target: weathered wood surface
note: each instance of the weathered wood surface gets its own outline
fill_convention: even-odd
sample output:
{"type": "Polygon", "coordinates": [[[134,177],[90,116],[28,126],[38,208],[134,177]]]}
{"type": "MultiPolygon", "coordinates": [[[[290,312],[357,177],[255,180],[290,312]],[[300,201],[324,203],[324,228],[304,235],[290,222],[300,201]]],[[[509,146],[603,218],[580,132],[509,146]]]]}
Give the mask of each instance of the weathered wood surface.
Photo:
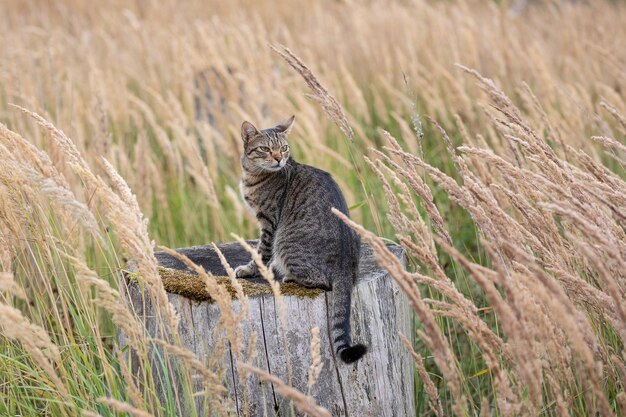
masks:
{"type": "MultiPolygon", "coordinates": [[[[367,345],[370,351],[356,364],[347,365],[334,358],[328,330],[326,293],[319,291],[305,292],[289,289],[283,299],[287,309],[286,338],[288,347],[287,354],[276,303],[267,283],[262,279],[244,280],[255,286],[249,301],[250,320],[241,322],[244,338],[244,352],[248,349],[252,334],[256,332],[254,365],[288,382],[288,360],[291,370],[291,385],[304,393],[308,392],[308,370],[311,363],[310,328],[319,327],[323,368],[317,382],[310,392],[318,404],[328,409],[333,416],[368,417],[399,417],[415,415],[413,365],[398,336],[399,331],[408,336],[411,332],[411,311],[406,297],[391,278],[375,263],[370,247],[363,244],[358,281],[354,291],[351,317],[353,340],[367,345]]],[[[260,381],[253,375],[243,382],[236,365],[236,352],[231,352],[229,346],[222,352],[215,352],[216,341],[222,336],[214,331],[220,315],[219,307],[197,291],[203,288],[198,277],[190,274],[175,274],[187,269],[180,261],[162,252],[156,256],[163,269],[162,274],[169,299],[179,313],[181,320],[179,331],[182,343],[202,361],[219,356],[218,360],[225,369],[225,382],[232,400],[232,416],[283,416],[300,415],[287,399],[281,397],[271,384],[260,381]]],[[[152,337],[164,337],[157,329],[153,312],[148,297],[144,297],[136,284],[125,280],[127,297],[152,337]]],[[[227,274],[211,246],[197,246],[178,250],[216,276],[227,274]]],[[[232,267],[247,263],[251,256],[236,243],[226,243],[219,246],[232,267]]],[[[180,401],[196,408],[201,416],[208,411],[200,398],[180,401]]],[[[403,252],[399,246],[389,246],[395,255],[401,258],[403,252]]],[[[240,302],[235,299],[231,302],[233,311],[240,311],[240,302]]],[[[120,334],[120,344],[125,344],[125,336],[120,334]]],[[[202,385],[197,381],[197,391],[202,385]]],[[[178,382],[169,380],[174,386],[178,382]]]]}

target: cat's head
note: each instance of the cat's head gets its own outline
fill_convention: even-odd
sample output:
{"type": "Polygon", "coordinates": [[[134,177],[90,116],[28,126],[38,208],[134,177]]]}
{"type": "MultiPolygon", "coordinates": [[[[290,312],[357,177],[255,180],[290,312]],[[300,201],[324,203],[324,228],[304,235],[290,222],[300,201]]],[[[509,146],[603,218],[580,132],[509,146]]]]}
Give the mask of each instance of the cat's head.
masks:
{"type": "Polygon", "coordinates": [[[289,145],[287,141],[287,135],[291,130],[295,120],[295,115],[273,127],[259,131],[256,127],[249,122],[244,121],[241,127],[241,134],[244,146],[244,152],[242,158],[243,165],[248,171],[255,172],[274,172],[278,171],[284,167],[289,159],[290,153],[289,145]]]}

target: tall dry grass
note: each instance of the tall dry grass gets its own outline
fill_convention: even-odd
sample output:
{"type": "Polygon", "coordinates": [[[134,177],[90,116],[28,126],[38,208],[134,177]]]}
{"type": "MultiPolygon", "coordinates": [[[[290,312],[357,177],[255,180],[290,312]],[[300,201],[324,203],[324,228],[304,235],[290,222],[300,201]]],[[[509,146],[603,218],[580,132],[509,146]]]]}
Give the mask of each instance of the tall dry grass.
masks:
{"type": "Polygon", "coordinates": [[[580,411],[578,403],[583,396],[586,412],[612,415],[616,411],[606,390],[623,391],[624,333],[624,315],[626,256],[623,205],[626,182],[582,151],[569,146],[553,149],[546,143],[554,137],[540,135],[504,93],[491,81],[475,71],[461,68],[476,78],[488,97],[495,129],[504,141],[511,141],[510,151],[497,153],[468,134],[463,137],[464,144],[455,148],[443,128],[442,133],[461,180],[460,184],[421,158],[405,151],[391,135],[387,134],[386,154],[379,152],[379,166],[390,167],[385,173],[372,164],[384,185],[390,205],[390,221],[401,244],[430,274],[405,271],[380,239],[343,216],[375,249],[379,260],[410,297],[424,330],[420,337],[432,352],[456,402],[453,412],[459,415],[471,412],[467,393],[463,393],[463,373],[456,364],[463,362],[454,353],[453,341],[442,336],[435,320],[436,316],[454,319],[480,350],[487,370],[491,375],[498,411],[504,415],[536,415],[545,411],[546,405],[555,406],[559,415],[569,415],[571,410],[580,411]],[[479,239],[488,256],[487,267],[470,260],[419,216],[406,216],[419,210],[411,194],[422,196],[421,186],[410,192],[407,185],[422,182],[421,175],[427,175],[446,191],[453,201],[468,212],[476,226],[479,239]],[[497,315],[502,337],[485,326],[478,310],[447,277],[439,263],[440,253],[446,253],[480,287],[490,306],[497,315]],[[431,289],[436,299],[423,300],[416,281],[431,289]],[[558,152],[568,153],[570,158],[560,157],[558,152]],[[397,191],[389,184],[389,177],[395,183],[397,191]]]}
{"type": "MultiPolygon", "coordinates": [[[[353,225],[376,249],[381,262],[408,295],[416,314],[416,345],[408,347],[416,360],[416,401],[420,415],[617,415],[626,412],[625,300],[626,240],[624,235],[626,106],[625,6],[596,0],[581,4],[549,2],[514,15],[504,4],[476,1],[323,1],[296,7],[288,2],[90,2],[79,0],[51,3],[9,0],[0,4],[0,266],[0,415],[117,415],[171,415],[186,412],[176,398],[200,399],[217,414],[227,415],[233,404],[220,384],[219,345],[211,357],[199,359],[179,345],[177,312],[169,303],[157,274],[153,242],[174,247],[230,239],[231,233],[253,238],[257,227],[238,197],[239,124],[245,117],[263,126],[296,113],[292,143],[297,159],[332,172],[350,201],[353,225]],[[117,279],[129,258],[135,260],[139,278],[158,309],[161,339],[150,339],[119,293],[117,279]],[[180,381],[165,399],[158,398],[147,351],[161,349],[165,371],[180,381]],[[386,252],[380,237],[396,239],[411,257],[407,271],[386,252]],[[117,329],[129,335],[130,351],[115,351],[117,329]],[[125,364],[129,357],[139,358],[141,373],[133,377],[125,364]],[[268,45],[285,45],[289,50],[274,51],[268,45]]],[[[222,322],[215,335],[235,347],[244,377],[255,371],[235,323],[245,319],[246,311],[229,311],[224,300],[222,322]]],[[[274,381],[298,408],[326,416],[305,394],[291,392],[284,382],[274,381]]],[[[223,291],[205,276],[208,291],[219,301],[223,291]]],[[[319,366],[312,356],[311,385],[319,366]]]]}

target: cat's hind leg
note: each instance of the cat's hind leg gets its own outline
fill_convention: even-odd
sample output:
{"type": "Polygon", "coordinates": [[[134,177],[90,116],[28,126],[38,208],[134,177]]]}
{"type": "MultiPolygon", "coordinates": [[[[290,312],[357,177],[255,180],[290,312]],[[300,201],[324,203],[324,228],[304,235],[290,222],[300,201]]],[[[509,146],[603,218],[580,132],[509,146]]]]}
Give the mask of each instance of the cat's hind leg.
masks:
{"type": "Polygon", "coordinates": [[[286,273],[283,279],[284,283],[293,282],[308,288],[318,288],[327,291],[332,290],[332,283],[328,277],[319,268],[307,263],[300,264],[288,265],[287,264],[286,273]]]}
{"type": "Polygon", "coordinates": [[[279,281],[283,280],[283,279],[285,275],[285,269],[283,264],[277,259],[279,258],[273,258],[268,267],[272,270],[274,277],[275,280],[279,281]]]}

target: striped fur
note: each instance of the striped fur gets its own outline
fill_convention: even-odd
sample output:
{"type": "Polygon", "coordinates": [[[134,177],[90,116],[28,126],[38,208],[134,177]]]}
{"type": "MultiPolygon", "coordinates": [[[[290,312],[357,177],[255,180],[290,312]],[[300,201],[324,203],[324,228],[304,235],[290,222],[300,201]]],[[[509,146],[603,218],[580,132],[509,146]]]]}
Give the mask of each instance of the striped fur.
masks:
{"type": "MultiPolygon", "coordinates": [[[[360,241],[359,236],[330,212],[333,206],[348,216],[347,204],[337,184],[327,172],[297,162],[292,158],[288,147],[287,136],[294,122],[294,116],[288,120],[272,128],[259,131],[249,122],[242,123],[242,138],[244,145],[242,160],[243,173],[241,183],[241,192],[246,203],[255,214],[261,229],[258,249],[265,263],[270,265],[277,276],[285,282],[294,282],[309,288],[321,288],[328,291],[330,332],[336,354],[347,364],[362,358],[367,348],[360,344],[352,345],[350,323],[351,295],[358,268],[360,241]]],[[[237,276],[242,278],[258,274],[257,266],[252,262],[236,269],[237,276]]]]}

